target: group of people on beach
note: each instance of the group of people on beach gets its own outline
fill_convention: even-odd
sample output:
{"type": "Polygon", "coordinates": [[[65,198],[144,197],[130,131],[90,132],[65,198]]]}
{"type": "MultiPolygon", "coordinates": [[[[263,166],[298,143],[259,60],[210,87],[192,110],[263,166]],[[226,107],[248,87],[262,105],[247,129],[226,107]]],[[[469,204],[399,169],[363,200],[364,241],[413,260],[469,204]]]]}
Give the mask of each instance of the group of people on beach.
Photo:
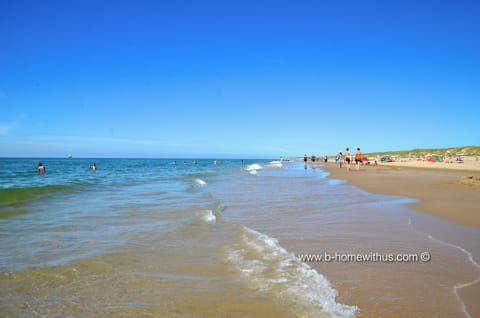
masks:
{"type": "MultiPolygon", "coordinates": [[[[360,164],[363,163],[362,153],[359,147],[358,147],[356,152],[353,157],[353,159],[349,147],[347,147],[344,154],[341,152],[338,153],[335,159],[336,163],[339,164],[339,168],[343,168],[345,162],[345,166],[348,172],[351,167],[351,163],[354,159],[355,163],[355,169],[358,170],[360,169],[360,164]]],[[[305,154],[303,159],[304,163],[304,168],[307,169],[307,165],[310,160],[313,169],[316,163],[320,163],[323,158],[324,163],[328,163],[328,156],[326,155],[322,158],[312,155],[310,158],[305,154]]]]}
{"type": "MultiPolygon", "coordinates": [[[[348,172],[349,170],[350,172],[352,157],[349,147],[347,147],[344,154],[341,152],[338,153],[336,157],[336,161],[339,165],[340,168],[342,168],[344,163],[348,172]]],[[[362,163],[362,155],[361,151],[359,147],[357,147],[357,150],[354,156],[355,164],[355,169],[358,171],[360,167],[360,163],[362,163]]]]}
{"type": "Polygon", "coordinates": [[[309,158],[306,153],[304,156],[304,168],[307,169],[307,164],[310,158],[311,166],[312,164],[312,169],[315,169],[315,164],[319,164],[323,159],[324,163],[327,163],[328,161],[328,157],[326,154],[323,158],[315,155],[313,155],[309,158]]]}

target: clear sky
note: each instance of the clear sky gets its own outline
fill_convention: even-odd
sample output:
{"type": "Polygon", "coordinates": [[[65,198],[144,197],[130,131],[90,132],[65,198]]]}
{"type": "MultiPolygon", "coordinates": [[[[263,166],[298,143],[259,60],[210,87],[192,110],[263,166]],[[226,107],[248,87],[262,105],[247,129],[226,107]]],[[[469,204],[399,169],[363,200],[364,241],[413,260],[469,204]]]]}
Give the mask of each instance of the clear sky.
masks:
{"type": "Polygon", "coordinates": [[[361,147],[364,152],[431,147],[480,145],[480,2],[475,0],[393,1],[280,0],[168,1],[88,1],[64,0],[20,1],[0,0],[0,156],[64,157],[69,154],[78,157],[268,157],[335,154],[346,147],[361,147]]]}

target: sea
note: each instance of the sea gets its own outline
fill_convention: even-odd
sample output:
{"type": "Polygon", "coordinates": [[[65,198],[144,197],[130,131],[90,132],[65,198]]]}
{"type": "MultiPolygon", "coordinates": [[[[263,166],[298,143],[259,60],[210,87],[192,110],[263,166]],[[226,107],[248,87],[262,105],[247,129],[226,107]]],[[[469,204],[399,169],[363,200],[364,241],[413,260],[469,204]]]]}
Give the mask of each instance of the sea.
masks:
{"type": "Polygon", "coordinates": [[[479,245],[479,230],[459,226],[419,213],[406,206],[415,199],[373,194],[328,177],[321,165],[303,167],[303,162],[283,160],[235,159],[46,159],[2,158],[0,162],[0,317],[348,317],[473,317],[472,311],[461,292],[480,282],[479,245]],[[46,173],[41,175],[36,169],[40,161],[46,166],[46,173]],[[97,167],[95,172],[89,168],[94,161],[97,167]]]}

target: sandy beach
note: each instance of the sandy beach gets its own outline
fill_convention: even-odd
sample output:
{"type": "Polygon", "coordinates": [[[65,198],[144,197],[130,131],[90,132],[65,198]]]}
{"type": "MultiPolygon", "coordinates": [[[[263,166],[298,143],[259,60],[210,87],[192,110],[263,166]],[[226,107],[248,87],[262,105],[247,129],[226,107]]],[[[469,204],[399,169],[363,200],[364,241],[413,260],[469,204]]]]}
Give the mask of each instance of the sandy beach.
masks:
{"type": "Polygon", "coordinates": [[[480,228],[480,162],[468,161],[462,164],[433,163],[427,162],[408,161],[404,162],[381,163],[377,166],[362,165],[357,172],[353,164],[349,172],[345,169],[340,169],[334,162],[330,162],[323,167],[330,173],[331,177],[346,180],[351,184],[365,189],[370,192],[382,194],[404,196],[420,200],[410,205],[416,210],[446,219],[466,226],[480,228]]]}
{"type": "MultiPolygon", "coordinates": [[[[280,162],[267,160],[227,160],[215,166],[211,160],[200,160],[198,164],[172,165],[170,159],[97,159],[98,171],[89,171],[90,159],[50,159],[43,161],[49,171],[44,175],[24,173],[28,167],[36,167],[38,160],[26,159],[1,159],[0,178],[16,187],[0,190],[3,203],[0,207],[0,311],[4,317],[61,316],[102,317],[122,316],[183,317],[187,316],[270,317],[462,317],[480,317],[478,302],[480,275],[480,228],[472,226],[467,227],[405,206],[415,201],[404,197],[376,194],[373,187],[368,191],[338,179],[357,179],[382,188],[382,183],[397,184],[402,180],[404,188],[410,182],[455,189],[477,189],[475,177],[467,173],[384,166],[376,167],[362,166],[362,170],[347,172],[332,164],[305,169],[302,162],[280,162]],[[354,255],[361,259],[309,260],[300,255],[354,255]],[[399,259],[371,258],[371,255],[408,257],[399,259]],[[334,181],[324,168],[336,175],[334,181]]],[[[421,198],[414,193],[396,193],[421,198]]],[[[393,189],[384,189],[386,194],[392,194],[393,189]]],[[[467,199],[459,201],[468,207],[467,199]]]]}
{"type": "MultiPolygon", "coordinates": [[[[325,163],[323,168],[330,173],[330,178],[346,180],[350,184],[364,189],[372,193],[401,196],[417,199],[418,201],[408,205],[413,209],[454,223],[452,232],[458,237],[462,237],[461,228],[465,226],[474,229],[480,228],[480,161],[469,160],[462,164],[452,163],[439,163],[408,161],[404,162],[382,163],[376,166],[363,164],[357,172],[353,164],[350,171],[340,167],[334,162],[325,163]]],[[[480,284],[477,283],[461,290],[460,294],[471,314],[477,316],[480,312],[480,306],[476,300],[480,291],[480,284]]],[[[478,262],[479,253],[475,242],[468,242],[473,258],[478,262]]],[[[440,232],[449,232],[444,229],[436,229],[440,232]]]]}

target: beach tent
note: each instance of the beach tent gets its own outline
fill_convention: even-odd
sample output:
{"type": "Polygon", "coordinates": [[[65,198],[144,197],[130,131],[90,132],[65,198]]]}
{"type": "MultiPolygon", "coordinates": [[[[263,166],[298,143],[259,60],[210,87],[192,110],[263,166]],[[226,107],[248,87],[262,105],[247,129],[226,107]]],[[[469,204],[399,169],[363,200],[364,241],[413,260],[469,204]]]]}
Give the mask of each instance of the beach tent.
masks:
{"type": "Polygon", "coordinates": [[[361,158],[362,162],[369,162],[369,159],[365,156],[364,156],[361,158]]]}
{"type": "Polygon", "coordinates": [[[386,155],[382,157],[381,158],[381,162],[392,162],[394,161],[392,157],[387,155],[386,155]]]}
{"type": "Polygon", "coordinates": [[[439,156],[437,155],[431,155],[427,157],[427,161],[434,163],[435,162],[441,162],[441,160],[439,156]]]}

